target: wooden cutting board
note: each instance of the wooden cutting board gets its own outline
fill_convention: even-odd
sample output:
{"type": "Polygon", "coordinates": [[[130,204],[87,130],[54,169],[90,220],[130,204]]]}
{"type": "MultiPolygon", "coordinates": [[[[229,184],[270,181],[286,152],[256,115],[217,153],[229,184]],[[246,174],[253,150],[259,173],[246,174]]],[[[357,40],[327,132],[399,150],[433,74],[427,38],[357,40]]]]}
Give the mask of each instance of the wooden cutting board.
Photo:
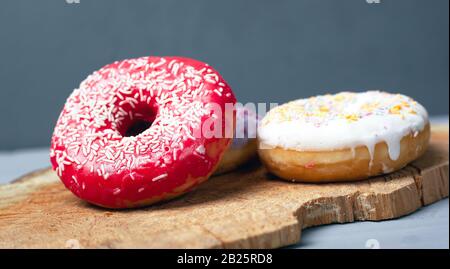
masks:
{"type": "Polygon", "coordinates": [[[217,248],[274,248],[299,243],[302,228],[336,222],[340,223],[367,220],[381,220],[399,217],[413,212],[419,208],[449,195],[448,127],[433,133],[432,143],[427,153],[421,158],[402,170],[389,175],[359,182],[332,184],[303,184],[281,181],[270,175],[257,163],[236,172],[212,178],[196,190],[170,202],[135,210],[107,210],[90,205],[76,198],[59,181],[55,173],[48,169],[29,174],[10,184],[0,186],[0,248],[217,248]]]}

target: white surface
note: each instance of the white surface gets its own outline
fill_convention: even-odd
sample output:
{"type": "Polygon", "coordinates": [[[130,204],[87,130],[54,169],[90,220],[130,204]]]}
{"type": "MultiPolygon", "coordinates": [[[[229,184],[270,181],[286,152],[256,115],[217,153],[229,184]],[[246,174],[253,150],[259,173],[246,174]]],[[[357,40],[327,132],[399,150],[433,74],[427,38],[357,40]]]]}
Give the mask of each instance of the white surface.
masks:
{"type": "Polygon", "coordinates": [[[306,229],[302,232],[301,243],[291,247],[298,248],[312,248],[316,249],[337,248],[377,248],[375,247],[388,249],[397,248],[449,248],[449,200],[448,198],[422,208],[412,214],[397,219],[377,222],[359,222],[344,224],[335,224],[315,227],[306,229]]]}
{"type": "Polygon", "coordinates": [[[6,152],[0,152],[0,184],[3,184],[15,179],[25,174],[41,168],[50,167],[49,148],[38,148],[36,149],[30,149],[18,150],[6,152]]]}
{"type": "MultiPolygon", "coordinates": [[[[345,224],[336,224],[309,228],[303,231],[301,243],[291,247],[300,248],[366,248],[366,244],[383,248],[449,248],[449,199],[445,199],[434,204],[427,206],[412,214],[395,220],[376,222],[360,222],[345,224]]],[[[50,166],[49,159],[49,148],[39,148],[4,152],[0,152],[0,184],[4,184],[25,174],[32,171],[50,166]]],[[[448,122],[448,117],[432,118],[432,122],[448,122]]]]}

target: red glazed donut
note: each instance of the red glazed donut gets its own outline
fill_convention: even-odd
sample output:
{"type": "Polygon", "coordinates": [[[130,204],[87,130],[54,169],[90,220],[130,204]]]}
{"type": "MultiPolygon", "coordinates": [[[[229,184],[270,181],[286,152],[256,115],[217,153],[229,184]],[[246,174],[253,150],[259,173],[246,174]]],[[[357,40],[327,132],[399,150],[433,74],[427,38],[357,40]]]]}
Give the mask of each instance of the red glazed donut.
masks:
{"type": "Polygon", "coordinates": [[[172,198],[184,193],[205,180],[213,173],[223,154],[230,144],[235,116],[230,116],[211,107],[219,107],[224,113],[226,104],[235,105],[236,99],[231,89],[218,72],[204,63],[192,59],[176,57],[143,57],[115,62],[102,68],[87,77],[69,97],[57,122],[51,142],[50,157],[52,166],[67,188],[80,198],[96,205],[111,208],[124,208],[142,206],[172,198]],[[213,129],[221,127],[219,135],[205,135],[201,128],[212,119],[216,125],[213,129]],[[231,129],[231,136],[224,133],[231,129]]]}

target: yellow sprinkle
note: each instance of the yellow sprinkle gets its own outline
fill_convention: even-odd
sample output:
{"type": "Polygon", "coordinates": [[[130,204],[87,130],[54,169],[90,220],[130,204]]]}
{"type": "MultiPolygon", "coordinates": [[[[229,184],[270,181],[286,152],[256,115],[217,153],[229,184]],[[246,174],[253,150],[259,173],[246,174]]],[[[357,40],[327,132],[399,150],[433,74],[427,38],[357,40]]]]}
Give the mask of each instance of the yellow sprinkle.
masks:
{"type": "Polygon", "coordinates": [[[409,103],[405,101],[403,101],[402,104],[404,107],[410,107],[409,103]]]}
{"type": "Polygon", "coordinates": [[[313,113],[312,116],[321,118],[326,117],[327,113],[321,112],[317,112],[319,113],[313,113]]]}
{"type": "Polygon", "coordinates": [[[329,112],[329,108],[325,106],[322,106],[318,109],[322,112],[329,112]]]}
{"type": "Polygon", "coordinates": [[[355,114],[347,114],[349,115],[345,115],[345,118],[349,121],[356,121],[358,120],[358,116],[355,114]]]}
{"type": "Polygon", "coordinates": [[[361,107],[361,109],[369,112],[373,111],[373,110],[379,106],[379,102],[375,102],[371,103],[363,104],[361,107]]]}

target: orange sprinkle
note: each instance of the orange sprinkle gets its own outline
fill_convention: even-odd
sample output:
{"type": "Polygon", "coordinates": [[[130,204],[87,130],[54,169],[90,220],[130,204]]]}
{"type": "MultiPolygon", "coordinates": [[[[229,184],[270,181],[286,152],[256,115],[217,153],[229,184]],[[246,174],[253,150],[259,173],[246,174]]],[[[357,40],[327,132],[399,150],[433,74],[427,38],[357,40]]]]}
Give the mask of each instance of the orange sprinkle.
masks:
{"type": "Polygon", "coordinates": [[[396,105],[392,107],[389,111],[391,114],[399,114],[401,109],[402,109],[402,106],[400,105],[396,105]]]}

